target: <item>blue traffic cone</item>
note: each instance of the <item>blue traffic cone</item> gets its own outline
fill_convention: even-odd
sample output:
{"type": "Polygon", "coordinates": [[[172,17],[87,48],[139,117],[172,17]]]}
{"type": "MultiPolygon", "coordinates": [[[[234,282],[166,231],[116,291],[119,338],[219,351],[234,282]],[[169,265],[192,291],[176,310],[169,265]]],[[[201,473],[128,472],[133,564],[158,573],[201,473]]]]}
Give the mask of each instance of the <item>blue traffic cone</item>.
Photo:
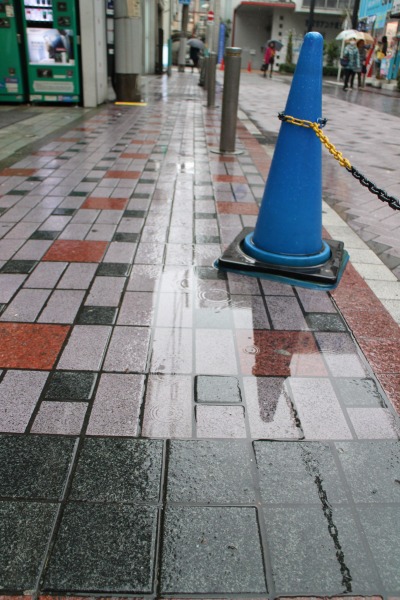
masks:
{"type": "MultiPolygon", "coordinates": [[[[255,230],[245,229],[217,262],[218,269],[243,272],[249,275],[278,279],[292,284],[331,289],[337,285],[348,259],[342,242],[322,240],[322,146],[313,129],[295,125],[288,122],[282,122],[256,225],[255,230]]],[[[323,38],[320,33],[311,32],[305,36],[286,105],[285,115],[317,123],[322,116],[322,78],[323,38]]]]}

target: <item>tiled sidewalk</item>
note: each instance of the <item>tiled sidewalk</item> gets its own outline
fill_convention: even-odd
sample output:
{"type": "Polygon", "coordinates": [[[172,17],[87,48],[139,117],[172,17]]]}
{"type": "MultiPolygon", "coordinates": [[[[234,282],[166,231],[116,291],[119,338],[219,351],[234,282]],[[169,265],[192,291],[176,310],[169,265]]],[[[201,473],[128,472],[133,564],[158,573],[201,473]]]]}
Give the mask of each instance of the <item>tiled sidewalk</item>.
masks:
{"type": "MultiPolygon", "coordinates": [[[[109,107],[0,172],[0,534],[0,589],[4,595],[36,596],[75,594],[157,597],[261,597],[352,594],[400,597],[400,472],[399,417],[400,408],[399,327],[351,264],[333,295],[215,271],[213,262],[244,227],[254,225],[271,157],[242,123],[238,124],[237,143],[244,153],[237,157],[219,156],[209,151],[219,143],[220,109],[207,110],[195,74],[149,79],[147,107],[109,107]]],[[[327,229],[346,225],[326,206],[323,223],[327,229]]]]}

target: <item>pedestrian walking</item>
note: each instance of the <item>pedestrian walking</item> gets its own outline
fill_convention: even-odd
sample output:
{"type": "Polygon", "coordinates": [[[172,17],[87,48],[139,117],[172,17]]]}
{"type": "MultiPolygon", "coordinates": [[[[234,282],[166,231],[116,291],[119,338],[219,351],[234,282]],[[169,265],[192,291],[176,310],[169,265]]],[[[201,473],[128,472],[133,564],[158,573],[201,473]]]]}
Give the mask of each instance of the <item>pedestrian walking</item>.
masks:
{"type": "Polygon", "coordinates": [[[358,49],[356,45],[356,38],[351,38],[344,52],[343,57],[346,62],[345,71],[344,81],[344,85],[343,89],[345,92],[348,88],[348,84],[350,83],[350,87],[353,88],[355,74],[360,68],[360,58],[358,49]]]}
{"type": "Polygon", "coordinates": [[[274,63],[274,59],[276,51],[275,50],[275,44],[274,42],[270,42],[267,47],[264,56],[264,62],[262,66],[262,70],[265,78],[267,74],[269,68],[269,77],[272,78],[273,67],[274,63]]]}
{"type": "Polygon", "coordinates": [[[365,85],[366,71],[367,73],[366,63],[366,59],[367,53],[364,40],[358,40],[357,45],[358,53],[359,51],[360,67],[358,71],[357,69],[358,88],[363,88],[365,85]]]}

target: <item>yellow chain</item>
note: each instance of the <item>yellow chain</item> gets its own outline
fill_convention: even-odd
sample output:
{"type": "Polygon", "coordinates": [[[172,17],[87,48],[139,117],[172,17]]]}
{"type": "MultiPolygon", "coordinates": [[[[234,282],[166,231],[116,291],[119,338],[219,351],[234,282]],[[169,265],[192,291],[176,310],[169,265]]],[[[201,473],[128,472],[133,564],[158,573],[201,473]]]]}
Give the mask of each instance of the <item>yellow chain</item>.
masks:
{"type": "Polygon", "coordinates": [[[332,143],[331,143],[326,135],[324,135],[319,124],[315,122],[307,121],[309,120],[300,119],[287,115],[282,115],[282,120],[291,124],[312,129],[320,140],[325,146],[328,150],[339,163],[342,166],[350,170],[352,167],[350,161],[344,157],[342,153],[338,151],[332,143]]]}

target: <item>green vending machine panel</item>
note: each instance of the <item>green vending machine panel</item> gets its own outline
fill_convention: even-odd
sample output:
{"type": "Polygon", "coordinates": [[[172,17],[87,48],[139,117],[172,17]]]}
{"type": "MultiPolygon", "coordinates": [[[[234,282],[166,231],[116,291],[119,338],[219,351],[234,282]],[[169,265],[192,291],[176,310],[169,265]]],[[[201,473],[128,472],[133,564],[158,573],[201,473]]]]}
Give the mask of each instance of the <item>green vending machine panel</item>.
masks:
{"type": "Polygon", "coordinates": [[[25,100],[24,93],[24,83],[22,66],[21,61],[22,52],[21,47],[21,37],[18,31],[18,24],[15,3],[19,0],[0,1],[0,46],[1,50],[0,71],[0,102],[4,103],[9,102],[22,102],[25,100]]]}
{"type": "Polygon", "coordinates": [[[78,51],[78,37],[76,9],[74,0],[24,0],[23,19],[24,23],[29,92],[29,101],[34,102],[48,102],[79,103],[81,99],[80,70],[78,51]]]}

